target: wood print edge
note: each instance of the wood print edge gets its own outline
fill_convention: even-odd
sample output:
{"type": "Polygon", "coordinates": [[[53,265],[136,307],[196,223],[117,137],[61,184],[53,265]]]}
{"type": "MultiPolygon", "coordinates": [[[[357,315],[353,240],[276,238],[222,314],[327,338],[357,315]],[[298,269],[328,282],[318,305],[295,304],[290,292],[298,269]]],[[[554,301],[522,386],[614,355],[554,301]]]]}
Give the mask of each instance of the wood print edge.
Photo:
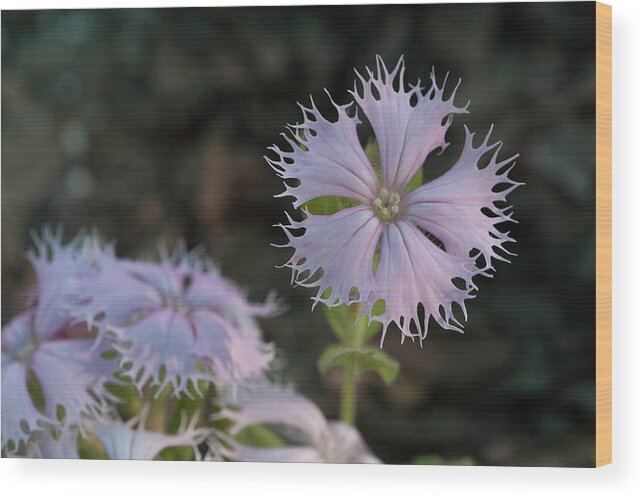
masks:
{"type": "Polygon", "coordinates": [[[596,9],[596,467],[612,463],[612,291],[611,287],[612,245],[611,233],[612,205],[611,193],[612,187],[612,145],[611,141],[612,127],[612,109],[611,105],[612,83],[612,33],[611,6],[596,2],[596,9]]]}

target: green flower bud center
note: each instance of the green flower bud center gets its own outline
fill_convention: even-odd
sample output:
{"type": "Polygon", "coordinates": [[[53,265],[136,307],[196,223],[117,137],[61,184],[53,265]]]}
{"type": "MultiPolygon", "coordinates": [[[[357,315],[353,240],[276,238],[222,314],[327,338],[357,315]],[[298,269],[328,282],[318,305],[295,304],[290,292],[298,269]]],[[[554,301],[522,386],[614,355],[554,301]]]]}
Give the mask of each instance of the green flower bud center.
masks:
{"type": "Polygon", "coordinates": [[[390,222],[398,217],[400,210],[399,204],[401,197],[397,192],[392,192],[385,188],[381,188],[376,199],[373,201],[372,205],[374,212],[378,218],[384,222],[390,222]]]}

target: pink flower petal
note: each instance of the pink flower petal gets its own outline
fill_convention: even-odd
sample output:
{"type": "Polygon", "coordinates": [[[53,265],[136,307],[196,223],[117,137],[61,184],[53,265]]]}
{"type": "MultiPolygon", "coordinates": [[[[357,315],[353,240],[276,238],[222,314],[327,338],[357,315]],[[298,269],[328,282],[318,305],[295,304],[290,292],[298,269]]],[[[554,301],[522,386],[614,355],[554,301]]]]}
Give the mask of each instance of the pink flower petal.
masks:
{"type": "Polygon", "coordinates": [[[123,259],[118,261],[118,265],[131,276],[147,284],[155,289],[161,296],[169,298],[174,297],[178,297],[182,292],[184,285],[184,280],[185,274],[182,270],[167,263],[157,263],[141,261],[135,261],[123,259]]]}
{"type": "Polygon", "coordinates": [[[260,448],[237,445],[235,449],[234,458],[239,461],[246,462],[262,462],[285,463],[323,463],[324,461],[322,457],[316,449],[308,446],[291,446],[276,448],[260,448]]]}
{"type": "Polygon", "coordinates": [[[25,364],[11,359],[8,354],[2,353],[2,382],[1,397],[2,409],[1,422],[2,444],[3,449],[11,442],[14,450],[22,443],[26,443],[34,430],[40,429],[40,423],[44,422],[53,424],[54,422],[39,412],[34,405],[28,390],[27,380],[28,368],[25,364]]]}
{"type": "Polygon", "coordinates": [[[282,134],[293,151],[282,151],[276,145],[269,149],[278,155],[277,159],[265,158],[282,179],[299,181],[297,186],[291,186],[285,183],[286,190],[279,196],[291,196],[295,198],[294,207],[297,208],[307,201],[324,196],[337,196],[355,199],[364,202],[371,200],[376,192],[377,184],[377,177],[359,142],[356,130],[357,118],[349,116],[346,111],[350,105],[340,106],[334,103],[338,116],[337,121],[333,122],[326,120],[313,103],[311,108],[302,107],[304,118],[304,124],[289,126],[290,135],[282,134]]]}
{"type": "Polygon", "coordinates": [[[148,282],[142,280],[129,271],[129,265],[123,265],[121,260],[111,259],[102,262],[100,275],[93,281],[91,290],[92,300],[91,305],[93,317],[103,316],[108,326],[117,327],[124,327],[134,320],[139,319],[152,311],[159,309],[163,304],[163,298],[157,289],[148,282]]]}
{"type": "Polygon", "coordinates": [[[381,462],[369,449],[357,429],[340,421],[329,422],[330,437],[325,443],[324,455],[326,456],[326,462],[340,463],[371,464],[380,464],[381,462]]]}
{"type": "Polygon", "coordinates": [[[272,295],[264,304],[255,305],[248,302],[241,291],[231,282],[226,279],[215,269],[210,269],[201,273],[193,273],[184,296],[185,305],[192,309],[205,308],[223,315],[230,311],[240,311],[254,316],[263,317],[274,315],[279,311],[279,304],[272,295]]]}
{"type": "Polygon", "coordinates": [[[376,75],[367,67],[368,79],[357,73],[362,89],[357,89],[357,83],[351,93],[364,112],[374,131],[380,150],[380,157],[385,187],[399,192],[409,183],[428,155],[438,147],[443,149],[447,146],[444,136],[452,121],[452,114],[466,112],[466,106],[462,108],[454,106],[455,89],[449,98],[443,99],[446,81],[441,86],[437,83],[434,72],[431,76],[431,87],[423,94],[420,82],[406,90],[404,79],[405,66],[402,57],[390,73],[378,55],[376,75]]]}
{"type": "Polygon", "coordinates": [[[372,268],[376,247],[382,231],[382,224],[369,207],[365,205],[341,210],[333,215],[322,216],[306,213],[306,218],[300,222],[296,222],[289,218],[290,225],[283,226],[290,242],[284,246],[294,248],[294,253],[286,265],[293,269],[293,280],[299,285],[307,287],[319,287],[315,302],[323,302],[330,306],[363,301],[373,292],[377,290],[372,268]],[[305,234],[296,236],[292,232],[305,228],[305,234]],[[333,289],[328,296],[322,298],[322,294],[329,288],[333,289]],[[352,293],[356,289],[359,295],[352,293]]]}
{"type": "Polygon", "coordinates": [[[121,354],[120,364],[124,374],[129,375],[140,390],[148,382],[158,386],[157,394],[169,385],[173,387],[175,396],[181,393],[189,394],[188,389],[190,380],[195,384],[200,380],[211,380],[212,376],[197,367],[198,357],[195,350],[195,336],[191,325],[186,316],[171,309],[162,309],[153,312],[138,322],[125,328],[118,339],[126,345],[117,344],[116,348],[121,354]],[[165,367],[165,376],[161,376],[161,366],[165,367]]]}
{"type": "Polygon", "coordinates": [[[98,420],[87,422],[87,427],[91,432],[101,443],[109,459],[126,460],[152,460],[163,450],[169,447],[179,447],[190,446],[194,448],[202,438],[203,431],[194,428],[195,420],[186,428],[173,435],[147,431],[139,427],[135,429],[133,420],[127,423],[115,420],[98,420]]]}
{"type": "Polygon", "coordinates": [[[239,393],[235,402],[234,398],[230,403],[239,407],[239,411],[227,411],[228,415],[234,422],[232,433],[236,433],[247,427],[257,425],[270,425],[285,436],[292,435],[292,429],[299,431],[297,440],[301,440],[302,445],[290,445],[279,448],[254,448],[238,444],[234,445],[233,458],[244,461],[353,463],[375,463],[380,462],[369,450],[357,430],[341,422],[328,423],[321,411],[314,403],[287,387],[265,383],[250,391],[239,393]]]}
{"type": "Polygon", "coordinates": [[[10,354],[14,356],[18,355],[20,351],[30,347],[35,347],[36,339],[33,330],[33,325],[35,314],[35,310],[31,309],[16,316],[2,328],[1,339],[2,354],[10,354]]]}
{"type": "Polygon", "coordinates": [[[478,272],[471,259],[450,254],[441,250],[411,223],[402,220],[388,225],[383,234],[380,260],[375,275],[380,291],[372,295],[367,308],[367,313],[374,319],[383,323],[385,329],[392,322],[396,323],[405,336],[426,336],[430,317],[434,318],[436,322],[446,329],[461,331],[459,322],[454,317],[452,307],[453,303],[459,304],[466,316],[465,300],[472,297],[473,286],[472,277],[478,272]],[[373,317],[373,306],[381,298],[387,303],[384,315],[373,317]],[[460,289],[452,281],[457,278],[463,281],[464,289],[460,289]],[[419,304],[424,308],[424,317],[421,321],[418,311],[419,304]],[[413,322],[418,330],[412,331],[413,322]]]}
{"type": "Polygon", "coordinates": [[[83,415],[91,415],[100,412],[104,405],[104,401],[113,398],[106,389],[105,383],[113,379],[113,375],[117,368],[116,361],[103,358],[101,354],[107,346],[106,342],[96,346],[94,339],[63,339],[47,342],[41,345],[32,357],[32,368],[40,384],[45,400],[45,414],[53,420],[57,419],[57,406],[63,406],[65,413],[64,426],[79,423],[83,415]]]}
{"type": "Polygon", "coordinates": [[[92,266],[100,251],[97,242],[81,233],[65,246],[62,242],[62,231],[53,232],[49,229],[45,229],[40,237],[35,239],[36,245],[35,251],[30,251],[28,255],[37,275],[36,304],[36,315],[34,321],[35,331],[39,339],[46,340],[58,333],[77,312],[78,308],[89,299],[84,282],[93,271],[92,266]]]}
{"type": "Polygon", "coordinates": [[[27,378],[29,371],[29,351],[36,348],[33,327],[35,312],[33,309],[15,317],[6,325],[2,329],[2,353],[1,357],[2,373],[2,388],[1,392],[2,412],[1,418],[2,434],[2,448],[12,441],[14,450],[22,443],[26,442],[33,431],[39,429],[39,423],[45,422],[52,424],[56,422],[37,411],[28,390],[27,378]]]}
{"type": "Polygon", "coordinates": [[[215,373],[217,379],[224,382],[235,382],[261,374],[267,369],[274,356],[273,348],[261,340],[253,331],[249,333],[239,328],[235,327],[213,312],[206,310],[196,310],[190,313],[190,320],[193,325],[195,336],[194,349],[200,360],[215,373]]]}
{"type": "Polygon", "coordinates": [[[515,160],[517,156],[498,162],[499,143],[489,144],[491,129],[479,147],[473,145],[473,135],[465,126],[466,136],[463,152],[453,167],[443,175],[409,193],[403,200],[402,208],[410,219],[440,239],[449,253],[460,256],[468,256],[472,249],[478,250],[484,257],[487,267],[491,267],[491,258],[508,261],[496,251],[501,250],[507,251],[502,244],[515,241],[496,228],[497,224],[511,220],[510,207],[499,208],[496,203],[505,202],[508,194],[520,184],[508,178],[509,169],[503,168],[515,160]],[[479,164],[482,156],[496,148],[496,151],[485,166],[479,164]],[[492,190],[499,184],[506,184],[505,189],[496,193],[492,190]],[[482,208],[489,210],[495,216],[489,216],[482,212],[482,208]]]}
{"type": "Polygon", "coordinates": [[[294,391],[292,388],[269,384],[266,382],[247,391],[242,391],[230,400],[230,404],[239,408],[239,411],[230,411],[230,418],[235,421],[233,432],[237,432],[248,426],[261,425],[268,425],[285,426],[299,430],[305,435],[309,443],[315,447],[321,445],[328,436],[328,425],[320,409],[312,402],[294,391]]]}

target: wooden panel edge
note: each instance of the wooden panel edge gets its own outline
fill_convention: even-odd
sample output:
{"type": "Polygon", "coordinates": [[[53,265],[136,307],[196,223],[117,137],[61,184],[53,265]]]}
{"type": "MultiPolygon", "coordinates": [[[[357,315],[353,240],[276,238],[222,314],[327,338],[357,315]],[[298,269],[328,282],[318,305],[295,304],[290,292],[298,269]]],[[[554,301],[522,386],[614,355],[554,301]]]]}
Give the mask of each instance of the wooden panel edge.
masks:
{"type": "Polygon", "coordinates": [[[596,2],[596,9],[596,467],[612,463],[612,262],[612,177],[612,10],[611,6],[596,2]]]}

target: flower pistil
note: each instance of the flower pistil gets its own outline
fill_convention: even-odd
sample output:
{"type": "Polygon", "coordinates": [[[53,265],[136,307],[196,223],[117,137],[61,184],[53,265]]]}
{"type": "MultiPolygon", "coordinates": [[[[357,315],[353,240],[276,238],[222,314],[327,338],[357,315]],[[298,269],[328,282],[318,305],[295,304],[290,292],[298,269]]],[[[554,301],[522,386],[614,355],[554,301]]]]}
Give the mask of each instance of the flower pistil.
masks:
{"type": "Polygon", "coordinates": [[[383,223],[388,223],[396,219],[399,214],[400,209],[399,205],[401,197],[397,192],[393,192],[383,187],[379,190],[378,197],[373,202],[372,206],[375,214],[383,223]]]}

